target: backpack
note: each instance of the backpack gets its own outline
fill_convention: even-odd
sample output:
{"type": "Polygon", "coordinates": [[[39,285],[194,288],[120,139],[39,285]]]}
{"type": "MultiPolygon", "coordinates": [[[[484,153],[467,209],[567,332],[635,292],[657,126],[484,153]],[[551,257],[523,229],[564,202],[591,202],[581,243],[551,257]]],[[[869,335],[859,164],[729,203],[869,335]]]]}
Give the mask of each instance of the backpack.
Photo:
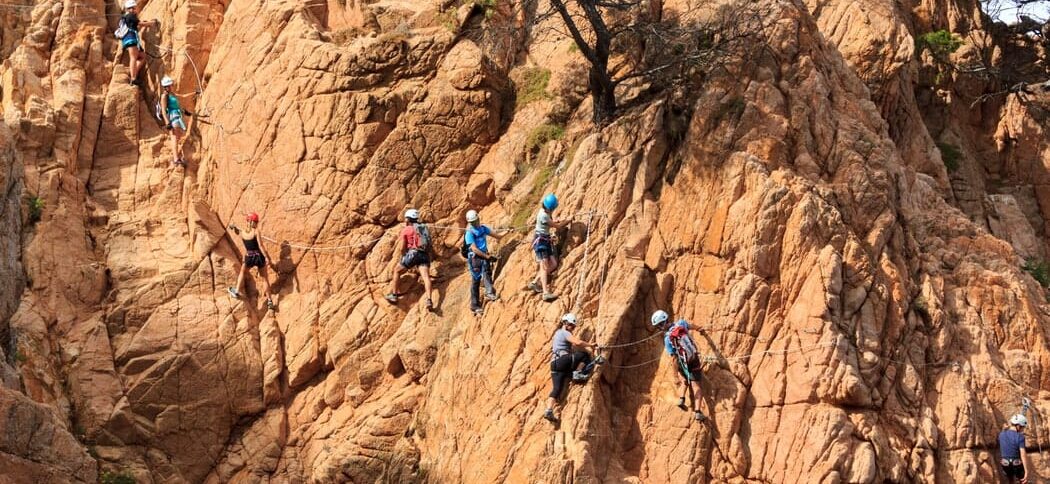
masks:
{"type": "Polygon", "coordinates": [[[417,233],[420,237],[420,246],[417,250],[424,251],[429,251],[431,247],[432,240],[430,235],[428,229],[425,224],[419,223],[415,223],[414,227],[417,233]]]}
{"type": "Polygon", "coordinates": [[[679,357],[683,363],[688,361],[697,356],[698,352],[697,348],[689,336],[687,327],[675,325],[669,332],[669,339],[677,357],[679,357]]]}
{"type": "Polygon", "coordinates": [[[121,40],[127,35],[130,29],[125,22],[124,18],[120,18],[117,29],[113,32],[116,39],[121,40]]]}

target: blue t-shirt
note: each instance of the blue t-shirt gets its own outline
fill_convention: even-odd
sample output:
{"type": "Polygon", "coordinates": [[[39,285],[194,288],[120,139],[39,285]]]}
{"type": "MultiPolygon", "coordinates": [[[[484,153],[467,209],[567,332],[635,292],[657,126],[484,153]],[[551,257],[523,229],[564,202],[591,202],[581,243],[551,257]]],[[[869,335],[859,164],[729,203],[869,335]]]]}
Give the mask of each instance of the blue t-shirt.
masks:
{"type": "Polygon", "coordinates": [[[486,236],[492,233],[491,229],[485,225],[481,225],[478,227],[468,226],[464,239],[464,242],[469,245],[474,245],[479,250],[484,253],[488,254],[486,236]]]}
{"type": "Polygon", "coordinates": [[[1001,457],[1005,459],[1020,459],[1020,449],[1025,446],[1025,435],[1012,429],[1002,430],[998,437],[1001,457]]]}
{"type": "Polygon", "coordinates": [[[680,319],[671,326],[665,334],[664,340],[665,348],[669,356],[674,356],[675,352],[673,346],[671,342],[670,334],[671,330],[677,327],[683,327],[688,332],[688,324],[685,319],[680,319]]]}

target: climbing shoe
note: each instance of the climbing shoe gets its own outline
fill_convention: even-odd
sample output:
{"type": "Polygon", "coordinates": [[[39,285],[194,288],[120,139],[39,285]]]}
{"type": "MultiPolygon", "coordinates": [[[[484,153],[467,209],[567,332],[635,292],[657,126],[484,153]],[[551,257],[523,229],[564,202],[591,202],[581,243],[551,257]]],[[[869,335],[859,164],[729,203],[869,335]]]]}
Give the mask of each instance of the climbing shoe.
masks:
{"type": "Polygon", "coordinates": [[[398,295],[393,293],[389,293],[384,296],[384,297],[388,302],[392,304],[396,304],[398,301],[399,296],[398,295]]]}
{"type": "Polygon", "coordinates": [[[472,308],[471,310],[475,316],[480,316],[484,313],[483,312],[482,308],[478,307],[476,308],[472,308]]]}
{"type": "Polygon", "coordinates": [[[605,363],[606,361],[605,357],[601,355],[599,355],[593,360],[594,365],[600,365],[605,363]]]}
{"type": "Polygon", "coordinates": [[[575,383],[583,383],[587,382],[590,376],[589,374],[578,370],[573,372],[572,378],[575,383]]]}
{"type": "Polygon", "coordinates": [[[268,298],[266,300],[266,305],[268,310],[275,310],[275,305],[272,299],[268,298]]]}
{"type": "Polygon", "coordinates": [[[229,286],[228,290],[229,294],[235,299],[239,299],[240,297],[239,293],[238,292],[235,288],[229,286]]]}
{"type": "Polygon", "coordinates": [[[186,167],[186,162],[182,159],[180,158],[175,160],[174,160],[173,164],[176,166],[186,167]]]}
{"type": "Polygon", "coordinates": [[[558,416],[557,418],[551,409],[547,409],[543,415],[543,418],[555,424],[559,422],[558,416]]]}
{"type": "Polygon", "coordinates": [[[688,408],[686,405],[686,401],[685,397],[680,397],[679,401],[677,406],[681,409],[684,410],[688,410],[688,408]]]}
{"type": "Polygon", "coordinates": [[[541,285],[533,281],[534,282],[530,282],[527,286],[528,289],[537,294],[539,294],[543,292],[541,285]]]}
{"type": "Polygon", "coordinates": [[[426,309],[429,311],[433,311],[434,309],[434,305],[432,299],[428,298],[426,301],[426,309]]]}
{"type": "Polygon", "coordinates": [[[694,412],[694,419],[699,422],[703,422],[707,419],[706,418],[702,412],[698,411],[694,412]]]}
{"type": "Polygon", "coordinates": [[[497,294],[493,293],[491,294],[486,294],[485,297],[488,301],[496,301],[499,299],[497,294]]]}
{"type": "Polygon", "coordinates": [[[544,293],[541,297],[541,299],[545,302],[551,302],[557,299],[557,295],[556,295],[552,293],[544,293]]]}

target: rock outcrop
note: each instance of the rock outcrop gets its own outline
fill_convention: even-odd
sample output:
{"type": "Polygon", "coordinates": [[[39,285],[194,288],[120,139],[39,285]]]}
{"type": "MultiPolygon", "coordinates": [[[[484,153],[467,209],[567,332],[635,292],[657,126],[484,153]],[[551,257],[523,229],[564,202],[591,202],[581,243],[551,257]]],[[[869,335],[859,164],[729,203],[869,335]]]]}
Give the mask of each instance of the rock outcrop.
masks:
{"type": "MultiPolygon", "coordinates": [[[[997,97],[985,107],[929,93],[928,60],[915,51],[916,36],[942,26],[1000,43],[987,19],[969,1],[771,2],[767,50],[710,76],[684,103],[640,96],[608,127],[591,126],[578,53],[561,33],[540,29],[526,36],[520,2],[320,1],[143,2],[142,16],[161,22],[143,35],[149,57],[141,88],[131,86],[112,31],[119,10],[112,2],[38,3],[0,14],[0,223],[0,360],[0,476],[19,482],[94,482],[100,474],[133,476],[138,482],[987,482],[999,479],[995,434],[1029,398],[1029,443],[1049,442],[1043,415],[1050,411],[1050,327],[1046,291],[1022,266],[1040,276],[1050,211],[1045,95],[997,97]],[[581,315],[583,336],[614,346],[592,382],[571,388],[557,429],[539,416],[549,387],[549,345],[554,323],[565,310],[581,315]],[[384,301],[401,211],[419,207],[435,233],[437,310],[425,311],[416,284],[396,306],[384,301]],[[696,340],[706,356],[702,426],[678,409],[673,367],[647,320],[657,307],[706,327],[696,340]],[[485,223],[518,229],[493,244],[503,257],[496,272],[500,298],[476,318],[468,309],[470,278],[458,253],[467,209],[478,209],[485,223]],[[554,282],[559,300],[545,305],[524,289],[536,272],[526,225],[540,195],[557,191],[570,226],[559,234],[563,263],[554,282]],[[253,210],[261,215],[278,310],[266,310],[257,274],[239,301],[229,297],[244,254],[225,228],[253,210]],[[172,166],[167,132],[152,119],[159,78],[173,76],[190,116],[185,168],[172,166]],[[544,94],[523,103],[521,69],[550,71],[544,94]]],[[[995,88],[960,76],[950,81],[974,92],[995,88]]],[[[1036,452],[1037,472],[1050,476],[1050,465],[1036,452]]]]}

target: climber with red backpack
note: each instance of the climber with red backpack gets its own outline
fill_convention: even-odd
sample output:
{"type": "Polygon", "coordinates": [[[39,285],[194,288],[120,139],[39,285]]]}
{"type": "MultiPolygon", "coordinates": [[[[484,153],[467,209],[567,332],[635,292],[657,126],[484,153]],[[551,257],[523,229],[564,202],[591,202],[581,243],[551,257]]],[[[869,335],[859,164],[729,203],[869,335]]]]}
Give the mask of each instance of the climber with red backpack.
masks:
{"type": "Polygon", "coordinates": [[[467,266],[472,278],[470,291],[471,301],[471,311],[479,315],[482,311],[480,299],[480,285],[484,283],[486,291],[486,300],[495,301],[499,298],[494,289],[492,279],[492,266],[498,259],[498,255],[489,253],[486,236],[491,236],[499,240],[502,236],[480,222],[480,218],[476,210],[469,210],[466,215],[467,226],[464,237],[463,253],[467,259],[467,266]]]}
{"type": "Polygon", "coordinates": [[[685,393],[689,392],[695,419],[701,423],[706,418],[700,409],[700,395],[701,389],[699,381],[702,371],[699,351],[689,335],[689,330],[704,331],[699,326],[693,325],[682,318],[673,324],[669,324],[670,316],[664,310],[656,310],[651,317],[651,322],[654,327],[665,332],[664,342],[666,351],[674,360],[677,371],[675,372],[678,382],[683,388],[683,394],[680,398],[678,406],[684,410],[688,408],[685,404],[685,393]]]}
{"type": "Polygon", "coordinates": [[[124,6],[126,11],[119,20],[118,27],[114,32],[114,36],[121,42],[121,46],[129,52],[129,69],[130,85],[137,85],[139,72],[145,60],[139,31],[158,22],[154,20],[150,21],[138,19],[137,0],[127,0],[124,6]]]}
{"type": "Polygon", "coordinates": [[[601,346],[580,339],[573,334],[578,324],[578,318],[572,313],[565,313],[560,320],[560,328],[556,331],[552,340],[552,347],[551,370],[553,386],[548,398],[548,405],[542,417],[555,424],[559,422],[559,418],[555,415],[554,410],[560,398],[570,379],[576,383],[584,383],[588,381],[595,367],[605,361],[601,354],[593,359],[589,352],[576,348],[588,348],[600,351],[601,346]]]}
{"type": "Polygon", "coordinates": [[[532,246],[538,265],[538,270],[535,279],[527,285],[532,292],[540,294],[543,301],[548,302],[554,301],[558,297],[550,290],[552,273],[558,268],[558,259],[555,253],[552,230],[560,229],[566,225],[569,221],[556,221],[553,217],[553,212],[558,206],[558,199],[554,194],[550,193],[544,196],[541,201],[541,208],[537,211],[534,236],[532,246]]]}
{"type": "Polygon", "coordinates": [[[434,310],[434,305],[431,297],[432,291],[429,271],[430,265],[431,238],[427,226],[420,222],[420,213],[418,209],[410,208],[404,212],[405,225],[399,234],[395,247],[394,253],[399,257],[399,261],[392,269],[392,279],[390,285],[390,292],[383,297],[392,304],[396,304],[401,295],[398,291],[399,279],[404,271],[417,268],[425,289],[426,305],[426,310],[434,310]]]}

